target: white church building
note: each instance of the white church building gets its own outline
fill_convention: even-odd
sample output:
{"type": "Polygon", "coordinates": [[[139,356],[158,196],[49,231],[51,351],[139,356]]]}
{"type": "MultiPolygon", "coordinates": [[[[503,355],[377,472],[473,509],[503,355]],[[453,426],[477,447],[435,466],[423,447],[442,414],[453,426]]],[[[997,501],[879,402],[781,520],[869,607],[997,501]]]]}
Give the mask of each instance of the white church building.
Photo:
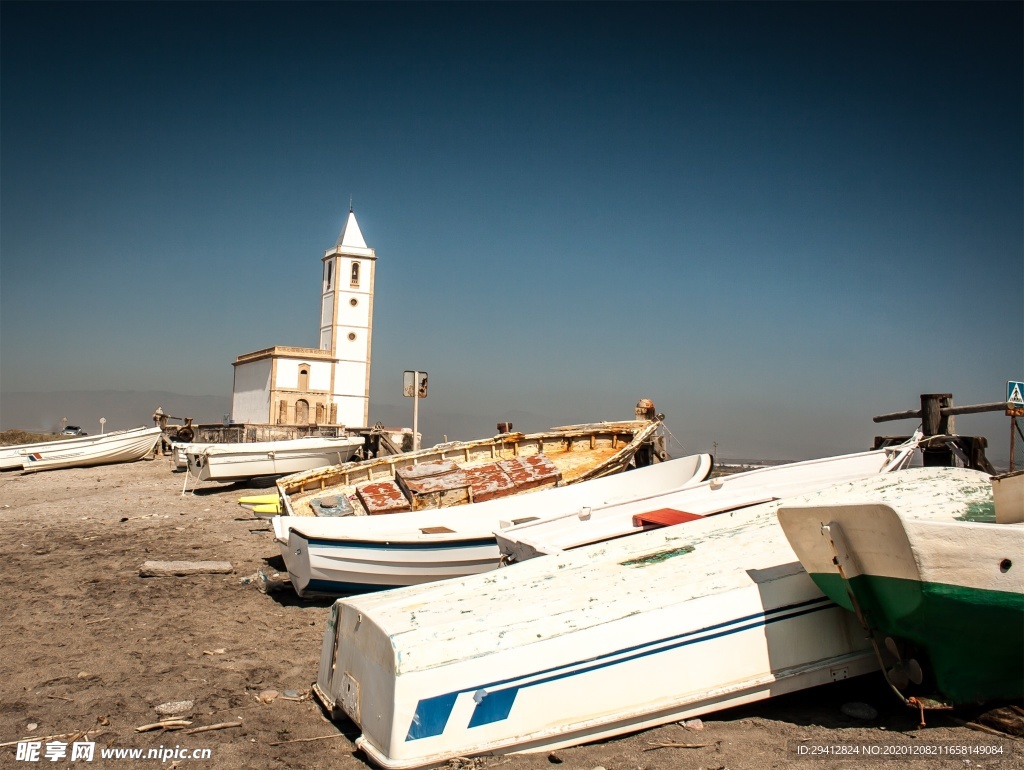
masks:
{"type": "Polygon", "coordinates": [[[234,380],[232,400],[232,420],[238,423],[303,426],[314,425],[341,425],[351,427],[368,426],[372,327],[376,255],[374,249],[367,247],[351,207],[335,246],[323,255],[322,292],[318,348],[276,346],[238,356],[234,363],[234,380]]]}

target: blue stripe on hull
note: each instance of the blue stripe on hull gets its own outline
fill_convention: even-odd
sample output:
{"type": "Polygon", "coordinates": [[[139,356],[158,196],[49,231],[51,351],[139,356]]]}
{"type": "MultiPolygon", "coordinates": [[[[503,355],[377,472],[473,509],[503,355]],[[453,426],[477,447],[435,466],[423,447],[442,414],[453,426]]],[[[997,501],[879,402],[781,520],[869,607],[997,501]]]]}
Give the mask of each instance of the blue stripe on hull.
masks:
{"type": "Polygon", "coordinates": [[[359,541],[341,541],[307,537],[299,531],[295,532],[304,538],[309,546],[313,546],[325,548],[359,548],[385,551],[396,550],[443,550],[463,548],[471,548],[483,546],[497,546],[497,538],[479,538],[456,541],[423,542],[419,543],[395,543],[359,541]]]}
{"type": "Polygon", "coordinates": [[[519,690],[635,660],[652,655],[762,627],[777,622],[836,607],[834,603],[824,597],[814,599],[712,625],[704,628],[607,653],[597,658],[561,666],[421,700],[417,705],[406,741],[443,734],[458,695],[474,691],[476,705],[468,726],[473,727],[489,724],[507,719],[519,690]]]}

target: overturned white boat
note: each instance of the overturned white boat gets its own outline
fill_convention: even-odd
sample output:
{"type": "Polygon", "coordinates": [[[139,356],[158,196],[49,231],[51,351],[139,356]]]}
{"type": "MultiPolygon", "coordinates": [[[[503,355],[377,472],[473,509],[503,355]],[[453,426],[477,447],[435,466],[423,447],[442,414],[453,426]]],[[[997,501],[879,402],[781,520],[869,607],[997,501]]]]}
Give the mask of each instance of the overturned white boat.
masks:
{"type": "Polygon", "coordinates": [[[346,714],[363,731],[356,743],[376,764],[389,769],[437,765],[455,757],[549,750],[626,733],[874,671],[878,663],[852,615],[825,598],[798,562],[776,519],[778,501],[618,539],[464,578],[337,600],[327,624],[315,693],[334,714],[346,714]]]}
{"type": "Polygon", "coordinates": [[[189,474],[198,480],[228,482],[267,476],[279,476],[348,462],[365,441],[361,436],[341,437],[314,437],[279,441],[188,445],[184,450],[189,474]]]}
{"type": "Polygon", "coordinates": [[[644,500],[699,483],[708,477],[713,464],[710,454],[697,454],[563,487],[466,505],[378,516],[315,517],[279,516],[273,519],[274,531],[292,583],[299,595],[318,594],[336,595],[415,584],[487,571],[498,567],[500,555],[494,529],[540,516],[551,516],[626,501],[644,500]]]}
{"type": "Polygon", "coordinates": [[[160,427],[130,429],[72,439],[21,446],[19,452],[20,464],[24,472],[28,472],[131,462],[141,459],[153,451],[162,434],[160,427]]]}
{"type": "Polygon", "coordinates": [[[637,533],[648,529],[676,524],[757,504],[814,491],[844,481],[900,469],[910,463],[920,439],[919,434],[903,444],[864,452],[767,467],[712,479],[686,489],[636,502],[591,507],[514,525],[496,531],[499,548],[507,562],[523,561],[542,554],[556,554],[577,547],[637,533]]]}

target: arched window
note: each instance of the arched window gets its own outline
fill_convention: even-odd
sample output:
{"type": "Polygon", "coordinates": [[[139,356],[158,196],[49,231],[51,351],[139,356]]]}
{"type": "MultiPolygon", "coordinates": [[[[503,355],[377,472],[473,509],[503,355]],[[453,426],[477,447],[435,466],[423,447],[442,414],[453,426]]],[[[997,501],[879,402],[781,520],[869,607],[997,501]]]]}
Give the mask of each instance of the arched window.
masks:
{"type": "Polygon", "coordinates": [[[305,425],[309,423],[309,403],[305,400],[301,399],[296,402],[295,409],[295,423],[298,425],[305,425]]]}
{"type": "Polygon", "coordinates": [[[353,260],[351,268],[351,286],[359,286],[359,273],[360,263],[353,260]]]}
{"type": "Polygon", "coordinates": [[[298,381],[298,390],[304,392],[309,390],[309,364],[301,364],[299,368],[298,381]]]}
{"type": "Polygon", "coordinates": [[[333,288],[333,260],[330,260],[325,263],[324,292],[331,291],[333,288]]]}

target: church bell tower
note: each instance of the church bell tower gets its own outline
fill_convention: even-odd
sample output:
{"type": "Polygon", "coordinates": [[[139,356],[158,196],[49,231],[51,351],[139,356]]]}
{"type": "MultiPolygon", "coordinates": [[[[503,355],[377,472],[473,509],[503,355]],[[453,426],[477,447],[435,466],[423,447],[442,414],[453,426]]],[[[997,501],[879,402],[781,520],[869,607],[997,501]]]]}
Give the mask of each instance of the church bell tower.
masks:
{"type": "Polygon", "coordinates": [[[347,219],[333,248],[326,250],[323,259],[323,275],[319,350],[330,352],[332,360],[331,381],[331,400],[336,407],[337,423],[363,426],[368,425],[373,303],[376,255],[374,249],[367,247],[351,207],[347,219]]]}

